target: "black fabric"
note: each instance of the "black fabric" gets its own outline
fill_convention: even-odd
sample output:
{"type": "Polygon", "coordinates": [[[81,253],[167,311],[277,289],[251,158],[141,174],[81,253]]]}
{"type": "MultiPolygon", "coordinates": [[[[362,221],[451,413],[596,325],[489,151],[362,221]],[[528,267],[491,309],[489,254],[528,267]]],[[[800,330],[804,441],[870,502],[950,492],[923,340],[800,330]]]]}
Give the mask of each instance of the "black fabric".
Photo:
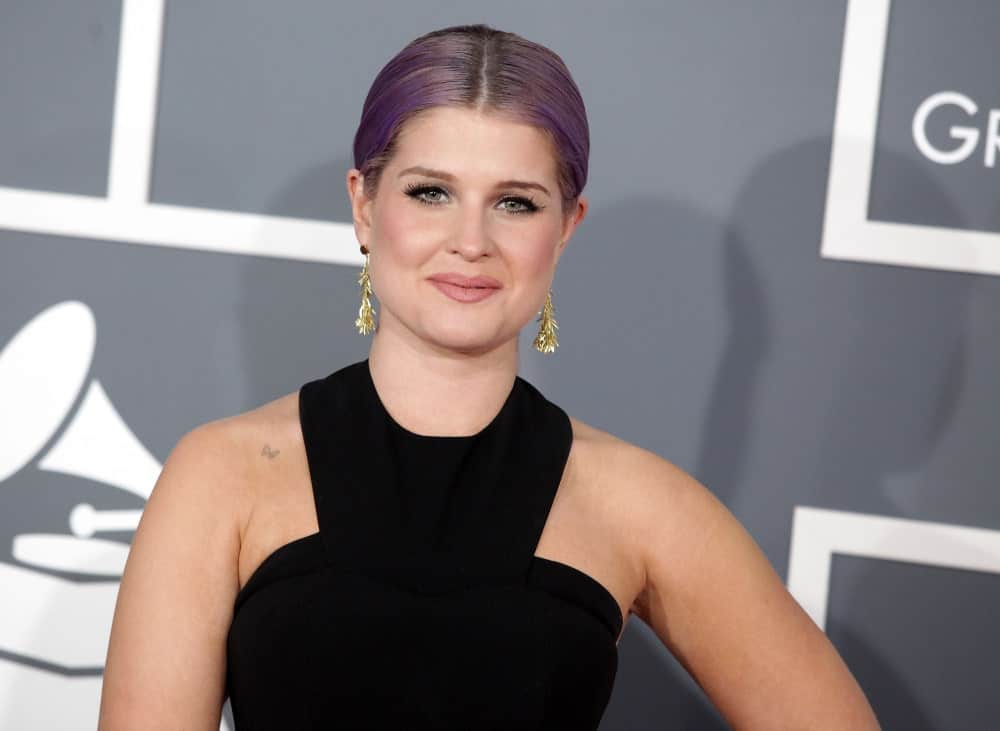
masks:
{"type": "Polygon", "coordinates": [[[381,403],[365,359],[300,387],[299,409],[320,531],[279,547],[263,561],[237,596],[227,643],[227,689],[238,731],[257,729],[596,729],[611,694],[618,663],[616,639],[624,623],[617,602],[598,581],[572,566],[533,555],[567,460],[573,433],[566,413],[519,376],[496,417],[475,436],[418,436],[395,422],[381,403]]]}

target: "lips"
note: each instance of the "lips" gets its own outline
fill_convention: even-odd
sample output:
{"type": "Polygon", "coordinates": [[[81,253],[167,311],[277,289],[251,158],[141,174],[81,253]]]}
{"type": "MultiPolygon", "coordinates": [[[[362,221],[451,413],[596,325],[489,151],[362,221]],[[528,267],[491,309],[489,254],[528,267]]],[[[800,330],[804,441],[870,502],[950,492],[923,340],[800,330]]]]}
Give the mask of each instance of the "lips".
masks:
{"type": "Polygon", "coordinates": [[[480,289],[484,288],[489,289],[498,289],[502,287],[501,283],[494,278],[483,275],[478,275],[473,277],[469,277],[456,273],[442,273],[433,275],[429,278],[433,281],[439,282],[465,288],[480,289]]]}
{"type": "Polygon", "coordinates": [[[432,275],[429,279],[432,285],[452,300],[464,303],[474,303],[483,301],[492,296],[502,288],[499,281],[484,275],[469,277],[454,272],[432,275]]]}

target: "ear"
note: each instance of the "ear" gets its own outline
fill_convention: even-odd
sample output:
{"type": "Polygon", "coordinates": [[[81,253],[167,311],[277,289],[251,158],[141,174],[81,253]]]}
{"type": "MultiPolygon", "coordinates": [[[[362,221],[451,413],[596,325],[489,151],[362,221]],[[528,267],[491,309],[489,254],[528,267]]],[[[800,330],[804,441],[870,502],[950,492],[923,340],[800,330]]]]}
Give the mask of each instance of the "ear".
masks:
{"type": "Polygon", "coordinates": [[[368,248],[372,228],[371,211],[374,200],[365,195],[364,188],[364,177],[357,168],[352,168],[347,172],[346,183],[351,205],[353,222],[357,240],[362,247],[368,248]]]}
{"type": "Polygon", "coordinates": [[[578,196],[576,205],[564,215],[562,235],[561,239],[557,247],[557,260],[575,231],[577,226],[582,222],[586,215],[589,208],[589,203],[588,199],[582,196],[578,196]]]}

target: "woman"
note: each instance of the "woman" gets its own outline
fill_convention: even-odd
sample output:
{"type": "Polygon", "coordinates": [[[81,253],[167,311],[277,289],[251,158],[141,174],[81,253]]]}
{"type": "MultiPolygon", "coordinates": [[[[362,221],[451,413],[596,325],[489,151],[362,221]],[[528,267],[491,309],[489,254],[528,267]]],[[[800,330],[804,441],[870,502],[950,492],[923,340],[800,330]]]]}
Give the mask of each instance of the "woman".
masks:
{"type": "Polygon", "coordinates": [[[381,70],[367,98],[354,144],[355,166],[346,176],[356,234],[365,256],[357,327],[372,338],[369,357],[248,413],[202,425],[183,436],[167,460],[136,533],[118,597],[104,679],[100,728],[215,728],[228,693],[238,728],[596,728],[610,695],[624,619],[632,613],[650,626],[735,728],[878,728],[863,694],[828,640],[796,604],[746,531],[704,486],[665,459],[570,417],[517,375],[519,331],[540,312],[535,348],[550,353],[558,344],[550,288],[558,261],[587,211],[588,128],[582,97],[558,55],[518,36],[479,25],[443,29],[415,39],[381,70]]]}

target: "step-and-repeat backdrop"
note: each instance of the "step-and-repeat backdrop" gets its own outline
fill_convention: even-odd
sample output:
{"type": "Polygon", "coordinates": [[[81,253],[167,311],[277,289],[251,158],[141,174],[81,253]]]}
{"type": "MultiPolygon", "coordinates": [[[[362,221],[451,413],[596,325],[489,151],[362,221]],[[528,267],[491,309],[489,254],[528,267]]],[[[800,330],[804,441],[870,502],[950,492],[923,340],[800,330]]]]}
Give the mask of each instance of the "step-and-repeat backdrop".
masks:
{"type": "MultiPolygon", "coordinates": [[[[843,654],[888,729],[988,729],[1000,714],[996,618],[1000,612],[1000,93],[997,78],[1000,5],[990,0],[933,3],[882,0],[624,3],[363,3],[125,0],[7,2],[0,3],[0,730],[94,728],[113,606],[132,533],[167,453],[182,434],[199,423],[247,410],[366,355],[368,341],[355,333],[358,257],[343,179],[364,94],[381,65],[411,38],[444,25],[482,21],[544,43],[563,56],[582,89],[591,122],[590,214],[570,244],[553,284],[562,345],[554,356],[538,356],[523,339],[521,373],[571,414],[665,456],[709,486],[752,532],[791,591],[843,654]]],[[[602,729],[725,728],[706,698],[642,622],[631,621],[621,643],[618,681],[602,729]]]]}

